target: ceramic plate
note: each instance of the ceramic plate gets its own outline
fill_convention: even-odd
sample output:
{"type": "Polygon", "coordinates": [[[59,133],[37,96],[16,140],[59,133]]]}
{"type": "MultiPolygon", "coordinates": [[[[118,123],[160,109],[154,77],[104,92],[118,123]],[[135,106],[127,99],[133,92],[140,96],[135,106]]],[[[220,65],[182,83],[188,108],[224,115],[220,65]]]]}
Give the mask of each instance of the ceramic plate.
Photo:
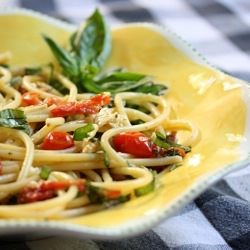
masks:
{"type": "MultiPolygon", "coordinates": [[[[201,140],[186,157],[184,165],[169,173],[162,175],[160,179],[160,187],[150,194],[111,209],[71,219],[60,221],[10,220],[0,220],[0,234],[5,235],[17,234],[36,235],[42,234],[53,235],[73,235],[79,237],[106,239],[112,239],[123,238],[141,233],[149,229],[176,212],[182,207],[191,201],[212,184],[230,172],[248,165],[250,161],[250,99],[249,88],[245,82],[227,75],[210,66],[193,48],[168,29],[151,24],[140,23],[123,25],[112,30],[113,48],[107,67],[120,66],[125,67],[130,70],[153,75],[157,81],[166,83],[169,87],[168,99],[179,118],[188,119],[199,127],[201,134],[201,140]]],[[[52,37],[63,45],[75,27],[40,14],[24,10],[2,10],[0,14],[0,51],[10,50],[14,53],[12,64],[40,64],[52,61],[53,57],[48,48],[41,37],[41,33],[45,33],[52,37]]]]}

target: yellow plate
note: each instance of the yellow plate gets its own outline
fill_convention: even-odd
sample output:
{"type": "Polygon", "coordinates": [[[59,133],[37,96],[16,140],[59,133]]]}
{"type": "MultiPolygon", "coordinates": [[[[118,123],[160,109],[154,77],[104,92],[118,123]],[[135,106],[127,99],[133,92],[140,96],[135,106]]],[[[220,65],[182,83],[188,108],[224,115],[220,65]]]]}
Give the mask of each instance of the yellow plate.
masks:
{"type": "MultiPolygon", "coordinates": [[[[175,170],[160,177],[160,187],[152,193],[145,196],[108,210],[63,221],[5,220],[0,220],[0,233],[5,234],[31,232],[36,233],[43,232],[57,234],[71,234],[75,236],[112,239],[134,235],[142,232],[152,227],[175,212],[193,199],[212,184],[231,171],[246,166],[250,161],[249,147],[250,133],[250,97],[248,85],[240,80],[227,75],[211,67],[193,48],[170,31],[152,24],[143,24],[137,23],[118,27],[112,30],[113,44],[112,54],[106,67],[120,66],[125,67],[130,70],[144,73],[155,76],[156,80],[167,85],[170,89],[167,97],[178,117],[189,120],[198,126],[201,132],[201,140],[193,149],[186,159],[184,165],[175,170]]],[[[76,28],[70,25],[30,11],[22,10],[6,10],[0,13],[0,51],[9,50],[13,52],[13,59],[11,63],[20,65],[48,63],[54,59],[41,37],[41,33],[45,33],[64,45],[70,34],[76,28]]]]}

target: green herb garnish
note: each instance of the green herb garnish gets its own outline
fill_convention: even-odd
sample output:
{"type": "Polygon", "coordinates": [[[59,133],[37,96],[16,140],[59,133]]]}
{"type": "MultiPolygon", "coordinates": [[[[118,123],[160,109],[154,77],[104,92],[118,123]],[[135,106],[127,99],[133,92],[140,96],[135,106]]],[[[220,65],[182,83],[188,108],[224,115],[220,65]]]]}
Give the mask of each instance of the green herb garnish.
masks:
{"type": "Polygon", "coordinates": [[[23,111],[16,109],[7,109],[0,111],[0,126],[3,127],[11,128],[15,129],[22,130],[28,134],[30,133],[30,128],[26,119],[26,117],[23,111]]]}
{"type": "Polygon", "coordinates": [[[48,179],[50,174],[52,170],[51,168],[45,166],[43,167],[42,167],[40,172],[39,177],[44,180],[47,180],[48,179]]]}
{"type": "Polygon", "coordinates": [[[143,120],[139,119],[135,120],[132,120],[131,123],[133,125],[137,125],[145,123],[143,120]]]}
{"type": "Polygon", "coordinates": [[[49,82],[50,85],[59,92],[64,95],[70,94],[69,93],[69,89],[68,89],[61,84],[61,82],[54,78],[51,78],[49,82]]]}
{"type": "Polygon", "coordinates": [[[88,133],[94,130],[95,129],[93,124],[92,123],[88,123],[88,124],[75,130],[74,132],[73,139],[76,141],[81,141],[89,136],[88,133]]]}
{"type": "Polygon", "coordinates": [[[155,132],[156,137],[155,138],[153,141],[155,144],[161,148],[167,149],[171,146],[170,145],[166,140],[165,134],[164,136],[162,133],[161,133],[157,131],[158,132],[155,132]]]}
{"type": "Polygon", "coordinates": [[[79,92],[89,92],[94,93],[109,92],[114,94],[120,92],[129,91],[145,93],[150,93],[155,95],[159,95],[167,88],[162,85],[153,83],[151,78],[146,75],[138,73],[124,71],[119,69],[117,70],[112,70],[105,74],[100,74],[110,54],[111,48],[111,34],[101,13],[97,9],[87,20],[83,29],[81,28],[72,34],[69,41],[70,45],[69,50],[64,49],[57,44],[54,40],[44,35],[44,38],[58,62],[62,69],[64,75],[70,78],[76,85],[79,92]]]}
{"type": "Polygon", "coordinates": [[[158,131],[156,131],[155,134],[156,137],[154,138],[153,142],[158,146],[161,148],[167,149],[169,150],[168,155],[178,155],[178,150],[173,149],[176,147],[177,147],[182,149],[187,153],[191,151],[191,146],[186,146],[176,143],[172,140],[169,139],[169,137],[164,135],[158,131]]]}
{"type": "Polygon", "coordinates": [[[110,164],[110,161],[109,156],[104,150],[104,166],[105,164],[106,168],[109,168],[110,164]]]}
{"type": "Polygon", "coordinates": [[[154,171],[152,171],[152,175],[153,177],[152,181],[148,184],[142,187],[135,189],[134,192],[137,197],[145,195],[151,192],[155,189],[155,184],[156,172],[154,171]]]}
{"type": "Polygon", "coordinates": [[[142,106],[128,102],[127,102],[125,106],[125,107],[138,110],[146,114],[150,114],[150,111],[148,109],[143,106],[142,106]]]}
{"type": "Polygon", "coordinates": [[[15,87],[13,88],[17,89],[21,86],[22,82],[22,77],[18,76],[14,77],[12,77],[9,83],[11,86],[11,87],[15,87]]]}
{"type": "Polygon", "coordinates": [[[42,68],[40,67],[25,67],[24,70],[24,75],[36,75],[42,72],[42,68]]]}

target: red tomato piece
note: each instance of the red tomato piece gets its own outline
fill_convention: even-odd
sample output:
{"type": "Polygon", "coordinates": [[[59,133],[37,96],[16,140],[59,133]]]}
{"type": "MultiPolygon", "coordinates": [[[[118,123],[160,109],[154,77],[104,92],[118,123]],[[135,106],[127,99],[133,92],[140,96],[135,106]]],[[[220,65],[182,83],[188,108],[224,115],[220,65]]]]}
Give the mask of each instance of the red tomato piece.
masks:
{"type": "Polygon", "coordinates": [[[93,96],[90,100],[92,103],[93,104],[104,106],[104,105],[108,105],[110,102],[110,96],[108,95],[103,94],[101,95],[97,95],[93,96]]]}
{"type": "Polygon", "coordinates": [[[46,200],[53,197],[55,193],[54,192],[53,190],[49,190],[43,191],[38,188],[34,188],[29,187],[25,188],[19,193],[18,198],[18,203],[29,203],[39,201],[46,200]]]}
{"type": "Polygon", "coordinates": [[[60,131],[52,131],[46,136],[41,146],[42,149],[47,150],[60,150],[68,148],[73,146],[74,144],[74,142],[72,138],[68,133],[60,131]]]}
{"type": "Polygon", "coordinates": [[[61,104],[64,102],[62,100],[56,97],[50,97],[46,99],[45,102],[48,106],[50,106],[54,104],[59,105],[57,104],[61,104]]]}
{"type": "Polygon", "coordinates": [[[42,182],[40,186],[40,190],[42,191],[46,191],[51,190],[55,191],[69,188],[72,185],[76,185],[81,192],[85,191],[85,182],[82,180],[67,180],[63,181],[50,181],[42,182]]]}
{"type": "Polygon", "coordinates": [[[137,157],[148,158],[154,157],[154,154],[153,145],[149,137],[145,136],[143,133],[139,132],[124,132],[113,137],[113,145],[116,151],[133,155],[137,157]]]}
{"type": "Polygon", "coordinates": [[[57,107],[51,110],[51,115],[54,117],[65,117],[65,116],[81,114],[85,115],[98,113],[102,107],[102,106],[107,105],[108,105],[110,101],[110,97],[107,95],[97,95],[86,101],[78,102],[68,102],[59,104],[57,107]]]}
{"type": "Polygon", "coordinates": [[[109,199],[116,199],[120,197],[121,195],[121,191],[119,190],[105,190],[105,196],[109,199]]]}
{"type": "Polygon", "coordinates": [[[75,184],[80,192],[84,192],[85,190],[85,184],[84,180],[72,180],[65,181],[67,180],[63,181],[49,181],[43,182],[37,187],[27,187],[25,188],[19,193],[18,198],[18,203],[28,203],[40,201],[45,200],[52,198],[56,195],[56,191],[61,190],[67,189],[71,186],[75,184]]]}
{"type": "Polygon", "coordinates": [[[30,92],[25,92],[22,96],[22,106],[24,106],[37,105],[42,103],[41,99],[39,98],[39,94],[30,92]]]}

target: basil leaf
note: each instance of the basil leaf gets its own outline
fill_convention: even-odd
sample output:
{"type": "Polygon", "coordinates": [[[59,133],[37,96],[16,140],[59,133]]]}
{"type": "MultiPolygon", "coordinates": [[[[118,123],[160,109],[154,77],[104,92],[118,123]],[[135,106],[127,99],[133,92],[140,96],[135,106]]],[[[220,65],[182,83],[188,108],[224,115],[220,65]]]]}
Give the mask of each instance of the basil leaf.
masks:
{"type": "MultiPolygon", "coordinates": [[[[186,153],[191,152],[191,146],[186,146],[179,144],[177,144],[175,143],[170,146],[173,148],[172,151],[172,155],[178,155],[178,151],[174,149],[176,148],[180,148],[184,150],[185,152],[186,153]]],[[[171,154],[171,151],[170,152],[171,154]]]]}
{"type": "Polygon", "coordinates": [[[12,77],[9,83],[11,87],[15,87],[13,88],[17,89],[21,86],[22,82],[22,77],[18,76],[14,76],[16,77],[12,77]]]}
{"type": "Polygon", "coordinates": [[[152,93],[150,94],[158,95],[162,93],[162,91],[166,89],[166,86],[153,84],[151,78],[143,74],[131,72],[121,71],[112,71],[103,76],[99,76],[95,78],[85,78],[82,84],[83,88],[91,92],[98,93],[105,92],[116,93],[128,91],[138,92],[145,93],[152,93]]]}
{"type": "Polygon", "coordinates": [[[166,86],[158,84],[150,83],[146,83],[148,84],[145,84],[136,88],[135,90],[136,92],[145,93],[149,93],[155,95],[160,95],[164,93],[164,92],[167,88],[166,86]]]}
{"type": "Polygon", "coordinates": [[[137,125],[145,123],[143,120],[139,119],[135,120],[132,120],[131,123],[133,125],[137,125]]]}
{"type": "Polygon", "coordinates": [[[135,104],[127,102],[125,107],[138,110],[146,114],[150,114],[150,111],[146,108],[143,106],[142,106],[135,104]]]}
{"type": "Polygon", "coordinates": [[[97,187],[96,187],[92,185],[88,182],[86,184],[86,193],[91,203],[103,203],[105,200],[105,198],[101,191],[101,188],[97,187]]]}
{"type": "Polygon", "coordinates": [[[59,63],[62,68],[63,71],[69,78],[74,79],[78,78],[79,76],[79,69],[77,60],[67,51],[61,47],[54,41],[50,38],[45,35],[43,35],[43,37],[47,43],[55,57],[59,63]]]}
{"type": "MultiPolygon", "coordinates": [[[[81,65],[89,64],[97,68],[97,69],[101,69],[105,63],[110,53],[111,49],[111,35],[101,14],[98,9],[87,19],[85,27],[80,35],[79,42],[76,52],[79,56],[81,61],[81,65]]],[[[74,42],[75,38],[73,38],[73,45],[75,44],[74,42]]]]}
{"type": "Polygon", "coordinates": [[[24,68],[24,75],[36,75],[40,73],[41,73],[42,69],[41,67],[28,67],[24,68]]]}
{"type": "Polygon", "coordinates": [[[167,136],[165,139],[166,142],[172,147],[178,147],[184,150],[185,152],[186,153],[191,152],[191,146],[186,146],[179,144],[172,140],[167,136]]]}
{"type": "Polygon", "coordinates": [[[82,83],[82,88],[88,92],[93,93],[97,93],[95,94],[105,92],[102,88],[102,87],[95,83],[92,79],[92,78],[87,77],[82,83]]]}
{"type": "Polygon", "coordinates": [[[154,141],[155,144],[161,148],[167,149],[171,147],[170,146],[167,142],[165,142],[158,138],[157,137],[154,141]]]}
{"type": "Polygon", "coordinates": [[[76,141],[82,141],[83,139],[88,137],[89,136],[88,133],[94,130],[94,127],[92,123],[88,123],[88,124],[75,130],[74,132],[73,139],[76,141]]]}
{"type": "Polygon", "coordinates": [[[61,84],[61,82],[54,78],[51,78],[49,82],[49,86],[50,84],[51,86],[62,94],[65,95],[69,94],[69,89],[68,89],[61,84]]]}
{"type": "Polygon", "coordinates": [[[164,140],[166,140],[166,136],[160,132],[158,131],[155,132],[155,133],[158,138],[164,140]]]}
{"type": "Polygon", "coordinates": [[[0,118],[5,119],[12,119],[10,118],[17,119],[24,119],[26,118],[23,111],[15,109],[6,109],[1,111],[0,112],[0,118]]]}
{"type": "Polygon", "coordinates": [[[176,143],[175,142],[171,140],[163,134],[158,131],[155,132],[156,138],[154,139],[154,143],[158,146],[162,148],[169,149],[171,147],[178,147],[182,149],[187,153],[191,151],[191,147],[190,146],[186,146],[176,143]]]}
{"type": "Polygon", "coordinates": [[[154,140],[153,141],[156,145],[160,147],[160,148],[169,149],[171,145],[166,141],[166,137],[164,135],[157,131],[155,134],[156,136],[154,140]]]}
{"type": "Polygon", "coordinates": [[[29,134],[30,130],[30,129],[23,111],[15,109],[6,109],[1,111],[0,112],[0,126],[10,128],[19,129],[17,130],[22,130],[28,134],[29,134]]]}
{"type": "Polygon", "coordinates": [[[59,92],[64,95],[70,94],[69,93],[69,89],[68,89],[58,80],[54,77],[54,65],[51,63],[47,64],[49,65],[45,65],[47,66],[49,70],[48,83],[50,85],[59,92]]]}
{"type": "Polygon", "coordinates": [[[47,180],[48,179],[50,174],[52,170],[51,168],[45,166],[44,168],[43,166],[40,172],[39,177],[44,180],[47,180]]]}
{"type": "Polygon", "coordinates": [[[94,93],[109,92],[113,94],[121,92],[129,91],[145,93],[150,93],[156,95],[162,94],[166,87],[159,84],[154,84],[150,78],[143,74],[131,72],[125,72],[120,69],[109,72],[105,75],[96,76],[102,69],[111,51],[111,35],[103,17],[97,9],[87,20],[83,29],[80,29],[72,34],[69,40],[71,48],[69,52],[60,47],[59,45],[50,38],[44,35],[44,38],[61,66],[63,73],[75,83],[79,92],[89,92],[94,93]]]}
{"type": "Polygon", "coordinates": [[[146,75],[138,73],[131,72],[117,71],[113,71],[109,72],[105,75],[100,78],[97,82],[100,84],[107,82],[114,82],[119,81],[117,82],[124,81],[131,81],[136,82],[146,77],[146,75]]]}
{"type": "Polygon", "coordinates": [[[71,47],[71,51],[74,52],[76,49],[77,51],[76,37],[77,39],[77,32],[73,32],[75,33],[71,33],[73,34],[71,35],[69,40],[70,42],[71,47]]]}
{"type": "Polygon", "coordinates": [[[106,75],[96,82],[96,84],[100,85],[103,90],[113,93],[123,92],[131,90],[148,82],[148,77],[142,74],[130,72],[110,72],[112,73],[106,75]]]}
{"type": "Polygon", "coordinates": [[[0,63],[0,67],[2,67],[8,69],[10,66],[9,65],[4,63],[0,63]]]}

